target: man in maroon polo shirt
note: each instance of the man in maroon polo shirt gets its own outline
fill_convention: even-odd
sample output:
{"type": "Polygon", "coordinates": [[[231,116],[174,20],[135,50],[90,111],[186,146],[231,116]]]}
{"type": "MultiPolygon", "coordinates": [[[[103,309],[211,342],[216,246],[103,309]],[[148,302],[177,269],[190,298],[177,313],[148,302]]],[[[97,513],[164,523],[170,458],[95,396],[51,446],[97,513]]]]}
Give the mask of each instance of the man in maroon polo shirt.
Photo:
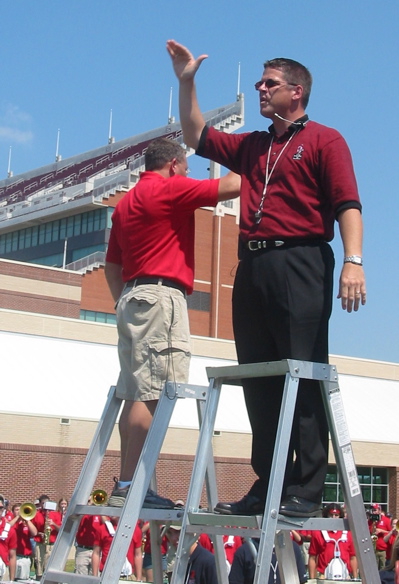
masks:
{"type": "MultiPolygon", "coordinates": [[[[261,115],[272,120],[269,130],[242,134],[226,134],[206,126],[197,101],[194,77],[206,55],[194,58],[187,48],[172,40],[166,44],[180,85],[180,117],[185,143],[200,155],[213,160],[241,175],[239,263],[233,291],[233,325],[239,363],[276,361],[287,358],[328,363],[328,325],[332,304],[334,256],[329,244],[334,234],[334,220],[338,221],[344,249],[344,260],[338,294],[345,311],[357,310],[366,300],[365,279],[362,264],[362,230],[361,207],[349,149],[341,135],[336,131],[309,120],[305,112],[312,84],[311,74],[303,65],[290,59],[274,59],[265,63],[262,78],[254,85],[259,94],[261,115]]],[[[280,513],[291,516],[311,516],[319,514],[327,465],[328,427],[318,382],[300,380],[284,484],[280,513]]],[[[227,514],[258,514],[264,510],[282,396],[283,378],[244,380],[243,388],[253,435],[251,464],[258,477],[248,493],[240,501],[217,504],[215,510],[227,514]]]]}

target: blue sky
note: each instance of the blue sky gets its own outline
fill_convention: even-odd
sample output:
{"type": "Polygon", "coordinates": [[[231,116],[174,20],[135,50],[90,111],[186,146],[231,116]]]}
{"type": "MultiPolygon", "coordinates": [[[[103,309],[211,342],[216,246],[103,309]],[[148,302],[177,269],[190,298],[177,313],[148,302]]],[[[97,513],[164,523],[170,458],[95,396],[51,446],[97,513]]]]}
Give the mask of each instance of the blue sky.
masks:
{"type": "MultiPolygon", "coordinates": [[[[303,62],[313,73],[314,85],[308,111],[310,118],[339,130],[345,137],[351,149],[363,204],[365,229],[364,256],[367,279],[368,304],[355,314],[344,313],[336,299],[331,323],[330,352],[334,354],[395,362],[399,361],[399,313],[397,303],[399,287],[398,183],[399,165],[399,118],[396,107],[399,91],[399,0],[332,0],[275,1],[249,0],[237,4],[226,0],[209,0],[169,3],[163,0],[113,0],[1,0],[0,46],[2,90],[0,96],[0,180],[7,175],[9,151],[11,145],[11,167],[14,175],[53,162],[55,158],[58,128],[60,132],[59,153],[65,158],[105,145],[108,139],[110,110],[113,116],[112,135],[118,140],[164,125],[168,116],[170,87],[173,91],[172,114],[177,117],[177,86],[165,48],[166,39],[173,38],[187,45],[195,55],[209,54],[198,75],[198,93],[202,110],[208,110],[235,101],[238,63],[241,67],[241,90],[245,95],[245,130],[266,128],[270,122],[259,115],[257,96],[252,85],[260,77],[264,60],[283,55],[303,62]]],[[[190,158],[191,177],[205,177],[207,163],[190,158]]],[[[342,259],[342,248],[338,235],[333,244],[336,255],[336,286],[342,259]]]]}

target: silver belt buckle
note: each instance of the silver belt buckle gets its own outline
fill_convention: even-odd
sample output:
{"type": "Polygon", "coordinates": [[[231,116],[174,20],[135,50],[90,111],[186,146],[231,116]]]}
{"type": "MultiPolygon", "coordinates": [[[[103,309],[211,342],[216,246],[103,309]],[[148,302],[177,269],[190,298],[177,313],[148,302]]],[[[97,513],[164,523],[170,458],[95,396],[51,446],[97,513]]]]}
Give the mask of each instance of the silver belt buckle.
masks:
{"type": "Polygon", "coordinates": [[[281,240],[277,240],[274,242],[276,247],[278,247],[284,245],[285,242],[281,240]]]}
{"type": "Polygon", "coordinates": [[[262,248],[262,244],[263,243],[257,240],[251,240],[249,241],[248,242],[248,249],[251,251],[256,251],[262,248]]]}

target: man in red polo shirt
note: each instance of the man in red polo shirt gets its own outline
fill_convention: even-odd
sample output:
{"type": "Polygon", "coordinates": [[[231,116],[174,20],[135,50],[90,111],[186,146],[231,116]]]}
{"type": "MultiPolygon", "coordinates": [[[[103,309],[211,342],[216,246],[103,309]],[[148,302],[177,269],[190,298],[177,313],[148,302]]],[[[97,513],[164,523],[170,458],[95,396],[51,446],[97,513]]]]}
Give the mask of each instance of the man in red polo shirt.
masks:
{"type": "MultiPolygon", "coordinates": [[[[97,533],[97,529],[101,526],[101,515],[84,515],[81,520],[75,538],[76,542],[75,563],[75,573],[86,575],[92,575],[92,556],[95,538],[97,533]]],[[[87,504],[92,505],[92,497],[90,497],[87,504]]]]}
{"type": "Polygon", "coordinates": [[[13,581],[15,579],[16,569],[16,560],[17,538],[15,530],[6,520],[5,517],[1,517],[4,503],[0,503],[0,581],[7,580],[13,581]]]}
{"type": "MultiPolygon", "coordinates": [[[[338,221],[344,249],[344,258],[339,287],[342,308],[350,312],[365,303],[365,280],[362,264],[362,230],[361,207],[349,149],[341,135],[336,131],[310,120],[305,112],[311,90],[312,78],[306,67],[290,59],[274,59],[265,63],[262,78],[254,85],[259,94],[260,114],[273,122],[268,131],[237,134],[226,134],[206,125],[197,102],[194,77],[206,55],[194,58],[187,48],[170,39],[167,46],[180,87],[180,118],[185,142],[201,156],[212,159],[241,175],[239,258],[233,293],[233,326],[239,363],[252,363],[293,359],[328,363],[328,325],[332,304],[334,256],[329,244],[334,234],[334,220],[338,221]]],[[[280,511],[283,515],[308,517],[320,514],[328,454],[328,426],[318,381],[300,379],[280,511]]],[[[259,514],[264,510],[279,417],[284,379],[280,376],[243,381],[243,388],[253,435],[251,464],[258,477],[248,493],[239,501],[216,504],[215,511],[227,514],[259,514]]]]}
{"type": "MultiPolygon", "coordinates": [[[[149,144],[145,154],[145,170],[136,186],[123,197],[114,210],[105,267],[105,273],[110,290],[117,305],[118,349],[121,370],[115,394],[125,401],[119,423],[121,443],[121,461],[120,474],[109,500],[110,506],[123,506],[161,392],[167,381],[187,382],[190,357],[190,339],[186,295],[192,293],[194,280],[194,211],[201,206],[214,206],[220,201],[236,197],[239,193],[240,178],[232,172],[217,180],[193,180],[186,176],[188,170],[185,150],[174,141],[158,138],[149,144]]],[[[173,501],[160,496],[149,489],[144,501],[144,507],[169,509],[174,507],[173,501]]]]}
{"type": "Polygon", "coordinates": [[[17,556],[16,567],[16,578],[22,580],[29,579],[33,551],[31,541],[37,534],[37,529],[31,520],[27,519],[23,519],[20,515],[20,504],[15,504],[12,508],[14,515],[14,517],[10,524],[15,531],[17,538],[17,547],[16,552],[17,556]]]}
{"type": "Polygon", "coordinates": [[[372,512],[368,522],[370,533],[375,540],[375,552],[378,569],[381,570],[386,566],[386,555],[388,544],[385,540],[385,536],[391,531],[391,520],[382,513],[381,506],[376,503],[372,505],[372,512]]]}
{"type": "MultiPolygon", "coordinates": [[[[350,531],[325,531],[312,531],[309,550],[309,561],[308,566],[310,578],[315,578],[319,575],[324,575],[329,564],[335,557],[339,557],[345,565],[348,572],[353,578],[357,578],[358,574],[358,569],[354,546],[350,531]]],[[[325,518],[343,518],[343,513],[339,506],[334,504],[329,504],[324,513],[325,518]]]]}
{"type": "MultiPolygon", "coordinates": [[[[97,576],[103,571],[115,533],[119,518],[117,517],[103,517],[104,521],[96,528],[93,548],[92,561],[92,568],[93,576],[97,576]]],[[[135,527],[130,545],[128,549],[126,560],[129,562],[131,570],[129,576],[134,571],[137,580],[142,581],[142,556],[141,552],[142,532],[138,522],[135,527]]]]}
{"type": "Polygon", "coordinates": [[[36,515],[31,521],[37,529],[37,534],[34,538],[36,543],[35,548],[35,564],[36,578],[40,579],[45,569],[61,524],[61,515],[55,510],[56,504],[50,501],[48,495],[41,495],[39,498],[39,504],[36,515]]]}

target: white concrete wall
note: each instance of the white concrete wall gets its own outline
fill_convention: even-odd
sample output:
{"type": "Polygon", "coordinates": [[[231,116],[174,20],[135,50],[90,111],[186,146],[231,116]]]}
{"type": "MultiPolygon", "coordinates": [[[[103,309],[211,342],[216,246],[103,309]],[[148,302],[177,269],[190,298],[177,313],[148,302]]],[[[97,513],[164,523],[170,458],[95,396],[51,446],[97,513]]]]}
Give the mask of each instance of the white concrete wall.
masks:
{"type": "MultiPolygon", "coordinates": [[[[0,370],[0,411],[7,412],[29,413],[93,419],[98,419],[101,415],[109,387],[117,382],[119,367],[116,346],[109,345],[0,331],[0,352],[2,364],[0,370]]],[[[399,437],[396,421],[396,407],[399,402],[399,381],[366,376],[340,374],[340,384],[351,440],[399,444],[399,437]]],[[[250,432],[241,387],[223,387],[215,429],[223,431],[250,432]]],[[[190,372],[190,383],[208,386],[205,367],[229,365],[235,362],[193,355],[190,372]]],[[[189,428],[198,426],[194,400],[179,400],[172,418],[172,426],[189,428]]]]}

